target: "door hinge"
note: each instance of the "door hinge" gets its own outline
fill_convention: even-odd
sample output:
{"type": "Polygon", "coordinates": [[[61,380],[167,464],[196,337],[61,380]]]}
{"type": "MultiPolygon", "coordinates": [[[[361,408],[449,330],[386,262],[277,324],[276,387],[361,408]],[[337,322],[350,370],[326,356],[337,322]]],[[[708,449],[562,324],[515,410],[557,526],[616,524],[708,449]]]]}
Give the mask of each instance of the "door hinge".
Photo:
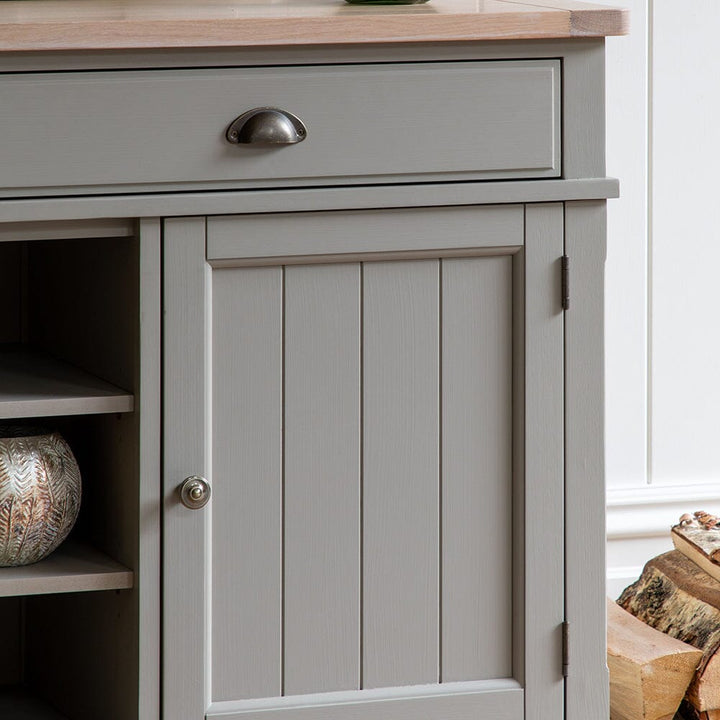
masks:
{"type": "Polygon", "coordinates": [[[562,625],[562,676],[567,679],[569,672],[569,621],[564,621],[562,625]]]}
{"type": "Polygon", "coordinates": [[[567,255],[563,255],[561,259],[561,301],[563,310],[568,310],[570,306],[570,267],[569,258],[567,255]]]}

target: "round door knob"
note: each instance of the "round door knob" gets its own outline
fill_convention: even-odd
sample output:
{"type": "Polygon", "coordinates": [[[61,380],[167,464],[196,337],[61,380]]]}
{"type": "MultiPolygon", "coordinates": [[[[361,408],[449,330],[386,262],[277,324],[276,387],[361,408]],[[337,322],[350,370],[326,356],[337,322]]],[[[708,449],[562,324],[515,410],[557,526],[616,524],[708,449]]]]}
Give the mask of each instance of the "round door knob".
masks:
{"type": "Polygon", "coordinates": [[[211,489],[210,485],[206,479],[200,476],[190,476],[184,480],[179,489],[182,503],[187,507],[191,509],[199,509],[205,506],[211,498],[211,489]]]}
{"type": "Polygon", "coordinates": [[[307,137],[307,129],[301,120],[291,113],[277,108],[263,107],[247,111],[233,121],[226,131],[226,140],[233,144],[274,145],[289,145],[301,142],[307,137]]]}

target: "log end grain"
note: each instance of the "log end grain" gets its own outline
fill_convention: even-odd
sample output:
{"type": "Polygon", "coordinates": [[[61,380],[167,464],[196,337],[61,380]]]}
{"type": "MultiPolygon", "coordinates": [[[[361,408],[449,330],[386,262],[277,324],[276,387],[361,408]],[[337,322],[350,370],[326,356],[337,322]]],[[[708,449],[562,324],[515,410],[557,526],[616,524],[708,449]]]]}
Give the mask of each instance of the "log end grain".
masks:
{"type": "Polygon", "coordinates": [[[610,672],[610,692],[611,720],[671,720],[679,706],[702,655],[700,650],[654,629],[639,620],[608,599],[608,665],[610,672]]]}

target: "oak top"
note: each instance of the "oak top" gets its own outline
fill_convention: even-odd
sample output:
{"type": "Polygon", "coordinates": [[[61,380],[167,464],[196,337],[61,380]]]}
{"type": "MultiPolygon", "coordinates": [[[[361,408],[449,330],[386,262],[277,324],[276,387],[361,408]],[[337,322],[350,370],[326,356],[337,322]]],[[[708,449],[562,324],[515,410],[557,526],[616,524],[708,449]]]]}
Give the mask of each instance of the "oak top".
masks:
{"type": "Polygon", "coordinates": [[[220,2],[216,0],[12,0],[0,2],[0,51],[21,51],[217,47],[283,46],[294,45],[534,39],[543,38],[598,37],[627,33],[628,17],[625,10],[567,0],[433,0],[423,5],[367,6],[349,5],[341,0],[265,0],[220,2]]]}

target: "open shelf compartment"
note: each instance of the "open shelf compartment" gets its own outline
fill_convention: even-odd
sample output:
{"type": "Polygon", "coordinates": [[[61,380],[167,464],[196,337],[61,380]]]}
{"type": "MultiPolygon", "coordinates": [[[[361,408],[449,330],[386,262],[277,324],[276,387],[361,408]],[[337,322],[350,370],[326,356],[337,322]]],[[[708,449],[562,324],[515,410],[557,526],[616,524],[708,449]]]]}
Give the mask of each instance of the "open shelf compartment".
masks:
{"type": "Polygon", "coordinates": [[[15,720],[67,720],[66,716],[59,713],[46,703],[22,687],[15,686],[0,687],[0,717],[15,720]]]}
{"type": "Polygon", "coordinates": [[[7,419],[57,416],[65,415],[132,412],[134,405],[134,395],[71,365],[55,359],[49,355],[17,345],[2,345],[0,349],[0,420],[7,419]]]}
{"type": "MultiPolygon", "coordinates": [[[[136,235],[106,237],[85,232],[73,238],[61,226],[55,239],[48,224],[40,240],[20,226],[7,243],[0,240],[0,423],[60,432],[77,459],[82,478],[82,498],[79,516],[70,536],[51,556],[36,564],[14,568],[0,568],[0,617],[4,618],[0,657],[0,720],[95,720],[102,717],[137,719],[142,684],[140,664],[141,640],[141,508],[147,508],[140,500],[142,468],[150,467],[148,449],[141,446],[140,238],[136,235]]],[[[145,480],[159,491],[159,447],[145,480]]],[[[158,292],[151,311],[159,315],[159,274],[155,281],[158,292]]],[[[160,380],[155,376],[150,387],[157,390],[160,380]]],[[[160,342],[155,331],[146,341],[160,342]]]]}
{"type": "Polygon", "coordinates": [[[133,572],[92,547],[78,542],[67,541],[46,559],[32,565],[0,568],[0,597],[26,596],[57,593],[128,589],[133,588],[133,572]]]}

